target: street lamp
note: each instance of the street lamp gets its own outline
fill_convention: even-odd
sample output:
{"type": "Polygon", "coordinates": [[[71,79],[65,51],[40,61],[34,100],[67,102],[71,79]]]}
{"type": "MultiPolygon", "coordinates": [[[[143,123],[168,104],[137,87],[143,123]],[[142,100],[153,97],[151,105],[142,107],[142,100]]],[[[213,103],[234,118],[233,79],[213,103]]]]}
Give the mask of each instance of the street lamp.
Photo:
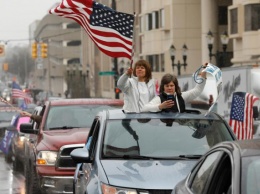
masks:
{"type": "Polygon", "coordinates": [[[184,68],[184,71],[186,71],[186,67],[188,64],[186,63],[187,59],[187,51],[188,49],[185,43],[182,48],[183,63],[181,64],[179,59],[176,65],[174,62],[175,60],[175,53],[176,49],[175,49],[174,45],[171,45],[170,49],[170,53],[172,64],[173,72],[174,70],[174,66],[176,66],[178,71],[178,76],[181,75],[181,66],[185,67],[184,68]]]}
{"type": "Polygon", "coordinates": [[[228,35],[226,31],[225,31],[220,35],[220,39],[222,46],[223,52],[221,52],[217,51],[216,54],[213,54],[212,51],[213,47],[214,39],[213,33],[209,30],[209,32],[207,34],[207,41],[209,52],[209,59],[211,63],[212,56],[215,56],[216,58],[217,66],[222,66],[222,64],[225,64],[227,56],[227,51],[226,53],[228,43],[229,41],[228,35]]]}

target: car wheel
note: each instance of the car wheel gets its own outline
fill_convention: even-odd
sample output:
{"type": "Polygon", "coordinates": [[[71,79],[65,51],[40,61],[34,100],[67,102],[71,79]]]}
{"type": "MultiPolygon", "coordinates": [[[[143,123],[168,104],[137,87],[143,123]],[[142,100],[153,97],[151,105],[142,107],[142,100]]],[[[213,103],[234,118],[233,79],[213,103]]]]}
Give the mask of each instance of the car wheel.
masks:
{"type": "Polygon", "coordinates": [[[23,168],[22,162],[16,157],[15,158],[13,162],[13,171],[16,172],[22,172],[23,168]]]}
{"type": "Polygon", "coordinates": [[[38,177],[36,173],[36,170],[31,164],[29,169],[28,167],[26,181],[27,181],[26,184],[27,190],[26,188],[26,193],[29,194],[40,194],[42,193],[39,185],[39,181],[38,177]]]}

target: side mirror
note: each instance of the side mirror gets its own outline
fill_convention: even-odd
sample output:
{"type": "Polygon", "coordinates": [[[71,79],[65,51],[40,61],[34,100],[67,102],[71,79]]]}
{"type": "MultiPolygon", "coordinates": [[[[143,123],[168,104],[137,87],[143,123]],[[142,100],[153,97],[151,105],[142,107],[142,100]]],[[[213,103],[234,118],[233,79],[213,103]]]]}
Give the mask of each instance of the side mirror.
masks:
{"type": "Polygon", "coordinates": [[[70,155],[76,164],[77,163],[88,163],[90,162],[89,153],[88,149],[85,147],[83,148],[78,148],[73,150],[70,154],[70,155]]]}
{"type": "Polygon", "coordinates": [[[30,134],[37,134],[38,132],[38,130],[34,130],[33,128],[33,124],[31,123],[22,123],[20,126],[20,132],[30,134]]]}

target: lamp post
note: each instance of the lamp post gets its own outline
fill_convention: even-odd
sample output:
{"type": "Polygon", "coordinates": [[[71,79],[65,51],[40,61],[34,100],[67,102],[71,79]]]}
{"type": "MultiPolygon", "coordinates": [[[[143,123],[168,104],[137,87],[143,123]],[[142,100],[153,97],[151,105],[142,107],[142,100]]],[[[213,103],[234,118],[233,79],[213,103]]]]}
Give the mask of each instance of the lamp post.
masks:
{"type": "Polygon", "coordinates": [[[212,32],[209,29],[209,32],[207,34],[207,41],[209,52],[209,59],[211,63],[211,61],[213,56],[217,58],[216,59],[217,66],[221,67],[222,66],[226,63],[227,55],[227,51],[226,53],[228,43],[229,41],[228,35],[226,31],[225,31],[220,35],[220,39],[222,46],[223,52],[221,52],[217,51],[216,54],[212,53],[213,45],[214,41],[214,37],[212,32]]]}
{"type": "Polygon", "coordinates": [[[175,49],[174,45],[171,45],[170,49],[170,53],[172,64],[173,72],[174,70],[174,66],[176,66],[178,71],[178,76],[181,75],[181,67],[182,65],[184,67],[184,71],[186,71],[186,67],[188,64],[186,63],[187,59],[187,51],[188,49],[185,43],[182,48],[183,63],[180,63],[180,60],[178,60],[177,64],[174,63],[175,59],[175,53],[176,49],[175,49]]]}

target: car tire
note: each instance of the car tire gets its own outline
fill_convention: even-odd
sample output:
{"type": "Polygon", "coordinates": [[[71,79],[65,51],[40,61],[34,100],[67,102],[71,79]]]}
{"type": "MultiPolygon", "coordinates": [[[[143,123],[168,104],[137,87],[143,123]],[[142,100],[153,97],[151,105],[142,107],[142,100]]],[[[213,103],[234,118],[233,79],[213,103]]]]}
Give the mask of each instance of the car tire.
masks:
{"type": "Polygon", "coordinates": [[[13,171],[16,172],[22,172],[23,168],[22,162],[16,157],[15,158],[13,162],[13,171]]]}
{"type": "Polygon", "coordinates": [[[39,181],[36,171],[35,167],[32,166],[34,165],[30,165],[30,167],[28,166],[26,174],[26,183],[25,183],[27,188],[26,189],[26,193],[29,194],[40,194],[42,193],[40,188],[39,181]]]}

